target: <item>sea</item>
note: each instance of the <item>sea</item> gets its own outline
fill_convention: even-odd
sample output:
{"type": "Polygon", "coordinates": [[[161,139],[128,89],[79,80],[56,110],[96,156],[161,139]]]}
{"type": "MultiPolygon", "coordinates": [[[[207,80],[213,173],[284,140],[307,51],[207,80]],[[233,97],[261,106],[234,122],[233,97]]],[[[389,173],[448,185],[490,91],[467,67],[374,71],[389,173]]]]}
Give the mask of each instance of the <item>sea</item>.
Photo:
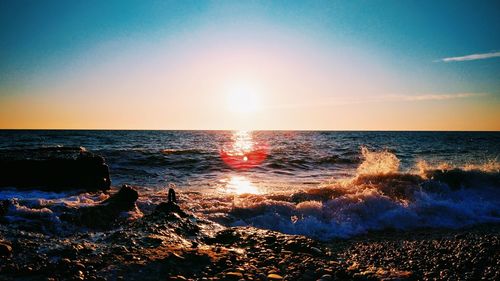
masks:
{"type": "MultiPolygon", "coordinates": [[[[177,192],[180,206],[198,216],[226,226],[250,226],[306,236],[319,240],[342,239],[375,231],[431,228],[454,229],[485,223],[500,223],[500,132],[358,131],[200,131],[120,130],[0,130],[0,151],[60,147],[80,147],[104,157],[109,166],[112,183],[112,193],[125,184],[135,187],[140,193],[137,210],[126,213],[132,221],[152,211],[158,203],[166,200],[168,188],[174,188],[177,192]]],[[[12,202],[7,218],[12,223],[29,223],[35,219],[45,218],[48,232],[63,231],[69,228],[59,218],[61,206],[74,207],[97,204],[110,195],[105,193],[87,193],[76,190],[64,192],[52,192],[37,190],[22,191],[14,188],[2,188],[0,192],[0,200],[8,200],[12,202]]]]}

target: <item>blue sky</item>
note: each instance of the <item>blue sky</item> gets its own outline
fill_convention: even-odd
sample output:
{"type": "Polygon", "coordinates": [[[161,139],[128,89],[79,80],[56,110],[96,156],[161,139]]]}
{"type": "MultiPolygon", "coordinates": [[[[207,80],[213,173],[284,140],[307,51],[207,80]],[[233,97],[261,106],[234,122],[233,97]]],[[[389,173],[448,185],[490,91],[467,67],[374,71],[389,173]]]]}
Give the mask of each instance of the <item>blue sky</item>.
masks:
{"type": "MultiPolygon", "coordinates": [[[[16,96],[43,96],[69,81],[77,88],[86,83],[82,77],[90,77],[101,70],[106,75],[121,70],[116,61],[122,62],[121,67],[137,68],[138,61],[164,61],[160,69],[167,71],[170,61],[178,60],[176,70],[185,63],[180,59],[200,56],[202,62],[214,53],[200,55],[204,45],[221,49],[227,47],[236,60],[242,59],[237,70],[244,68],[244,57],[253,49],[258,49],[262,61],[288,50],[297,57],[298,66],[317,59],[319,63],[310,67],[323,70],[321,74],[311,76],[329,75],[328,69],[333,68],[332,76],[337,75],[342,67],[349,68],[353,76],[359,75],[360,84],[385,84],[373,96],[387,89],[389,96],[429,97],[442,95],[438,100],[454,99],[452,95],[465,97],[471,103],[498,103],[500,91],[500,2],[496,1],[0,1],[0,96],[9,96],[11,103],[16,96]],[[367,79],[366,68],[385,76],[377,81],[367,79]],[[475,94],[466,97],[463,93],[475,94]]],[[[173,90],[162,93],[172,99],[178,99],[173,90]]],[[[352,96],[346,86],[342,86],[346,96],[352,96]]],[[[198,68],[196,62],[185,67],[198,68]]],[[[300,103],[300,99],[294,97],[290,99],[300,103]]],[[[154,67],[145,63],[145,69],[154,67]]]]}

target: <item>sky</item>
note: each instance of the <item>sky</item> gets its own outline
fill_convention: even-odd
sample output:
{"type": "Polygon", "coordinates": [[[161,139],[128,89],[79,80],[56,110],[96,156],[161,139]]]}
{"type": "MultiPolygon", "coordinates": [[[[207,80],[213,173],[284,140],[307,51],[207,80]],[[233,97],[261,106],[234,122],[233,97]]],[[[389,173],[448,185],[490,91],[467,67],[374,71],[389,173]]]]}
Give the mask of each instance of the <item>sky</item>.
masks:
{"type": "Polygon", "coordinates": [[[0,0],[0,129],[133,129],[330,130],[500,130],[500,1],[494,1],[159,1],[54,1],[0,0]]]}

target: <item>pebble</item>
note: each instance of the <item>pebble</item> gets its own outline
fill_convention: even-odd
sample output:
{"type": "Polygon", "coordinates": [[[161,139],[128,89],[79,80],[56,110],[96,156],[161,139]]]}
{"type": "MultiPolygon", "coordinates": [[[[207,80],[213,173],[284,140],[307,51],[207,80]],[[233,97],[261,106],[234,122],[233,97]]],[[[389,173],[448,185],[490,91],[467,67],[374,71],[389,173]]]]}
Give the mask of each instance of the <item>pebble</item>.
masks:
{"type": "Polygon", "coordinates": [[[319,248],[315,247],[311,247],[310,250],[311,248],[311,252],[317,255],[322,255],[323,253],[319,248]]]}
{"type": "Polygon", "coordinates": [[[333,276],[329,274],[325,274],[323,275],[322,275],[318,281],[328,281],[333,280],[333,276]]]}
{"type": "Polygon", "coordinates": [[[267,276],[268,280],[282,280],[283,278],[283,277],[277,274],[273,273],[271,274],[270,274],[267,276]]]}
{"type": "Polygon", "coordinates": [[[226,278],[230,280],[234,280],[232,279],[239,280],[241,278],[243,278],[243,274],[239,272],[229,272],[225,274],[226,278]]]}
{"type": "Polygon", "coordinates": [[[194,237],[177,234],[171,230],[184,227],[177,224],[181,217],[173,224],[163,221],[155,225],[145,221],[138,221],[146,228],[124,228],[119,235],[107,234],[92,235],[95,244],[85,237],[76,236],[66,239],[32,234],[28,231],[15,233],[0,225],[1,234],[16,238],[14,254],[9,242],[4,242],[0,236],[0,261],[7,260],[7,265],[1,268],[2,274],[7,273],[7,278],[21,274],[45,274],[58,280],[66,278],[94,281],[103,281],[110,276],[117,276],[116,280],[139,279],[147,275],[154,279],[166,278],[157,272],[173,274],[170,280],[240,281],[277,281],[288,280],[321,281],[362,279],[409,280],[442,279],[456,280],[461,275],[467,280],[499,280],[495,250],[499,245],[498,232],[500,227],[477,234],[473,232],[467,233],[466,238],[458,240],[451,234],[426,235],[397,233],[406,236],[395,238],[391,232],[383,237],[371,236],[366,239],[343,240],[338,244],[325,243],[298,236],[292,236],[251,228],[229,228],[220,237],[221,241],[214,239],[205,241],[202,237],[194,237]],[[148,237],[152,239],[135,239],[140,242],[135,248],[128,248],[131,237],[148,237]],[[3,258],[4,254],[15,255],[13,259],[3,258]],[[149,263],[152,257],[162,261],[149,263]],[[51,263],[48,269],[41,265],[47,262],[51,263]],[[93,250],[85,251],[81,245],[93,250]],[[36,249],[47,249],[38,253],[36,249]],[[72,249],[73,243],[80,243],[72,249]],[[156,226],[149,230],[150,225],[156,226]]]}
{"type": "Polygon", "coordinates": [[[6,243],[2,241],[0,241],[0,256],[4,257],[9,256],[12,254],[12,247],[6,243]]]}

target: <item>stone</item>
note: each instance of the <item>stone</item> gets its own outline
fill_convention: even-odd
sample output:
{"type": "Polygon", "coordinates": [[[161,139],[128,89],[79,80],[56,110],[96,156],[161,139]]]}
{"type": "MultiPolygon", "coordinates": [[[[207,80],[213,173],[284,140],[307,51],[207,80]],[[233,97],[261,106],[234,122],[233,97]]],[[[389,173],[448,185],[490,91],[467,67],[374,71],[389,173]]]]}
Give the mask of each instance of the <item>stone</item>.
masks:
{"type": "Polygon", "coordinates": [[[283,277],[277,274],[273,273],[271,274],[270,274],[267,276],[268,280],[283,280],[283,277]]]}
{"type": "Polygon", "coordinates": [[[155,210],[155,213],[161,213],[166,214],[173,213],[177,214],[181,217],[187,217],[188,215],[175,203],[171,201],[167,202],[163,202],[159,204],[158,205],[155,210]]]}
{"type": "Polygon", "coordinates": [[[101,191],[108,190],[111,184],[108,167],[103,157],[87,151],[81,147],[49,147],[47,148],[4,150],[0,150],[0,188],[5,187],[14,187],[22,189],[29,189],[33,188],[59,192],[60,191],[76,189],[83,189],[86,191],[101,191]]]}
{"type": "Polygon", "coordinates": [[[332,280],[333,280],[333,276],[329,274],[325,274],[321,276],[320,279],[321,280],[327,281],[332,280]]]}
{"type": "Polygon", "coordinates": [[[67,212],[59,217],[63,220],[71,222],[80,225],[96,228],[106,228],[112,226],[113,222],[119,217],[122,212],[132,210],[136,207],[135,203],[138,198],[138,192],[133,188],[127,185],[123,185],[121,189],[110,197],[109,198],[94,206],[78,208],[73,214],[71,211],[67,212]]]}
{"type": "Polygon", "coordinates": [[[319,248],[315,247],[312,247],[310,248],[311,252],[312,253],[316,255],[323,255],[323,253],[319,248]]]}
{"type": "Polygon", "coordinates": [[[1,218],[7,214],[10,203],[10,201],[8,200],[1,200],[0,203],[0,218],[1,218]]]}
{"type": "Polygon", "coordinates": [[[12,253],[12,249],[11,245],[10,245],[5,241],[0,241],[0,256],[3,257],[7,257],[11,255],[12,253]]]}
{"type": "Polygon", "coordinates": [[[243,278],[243,274],[239,272],[227,272],[225,275],[225,279],[228,280],[238,280],[242,278],[243,278]]]}

